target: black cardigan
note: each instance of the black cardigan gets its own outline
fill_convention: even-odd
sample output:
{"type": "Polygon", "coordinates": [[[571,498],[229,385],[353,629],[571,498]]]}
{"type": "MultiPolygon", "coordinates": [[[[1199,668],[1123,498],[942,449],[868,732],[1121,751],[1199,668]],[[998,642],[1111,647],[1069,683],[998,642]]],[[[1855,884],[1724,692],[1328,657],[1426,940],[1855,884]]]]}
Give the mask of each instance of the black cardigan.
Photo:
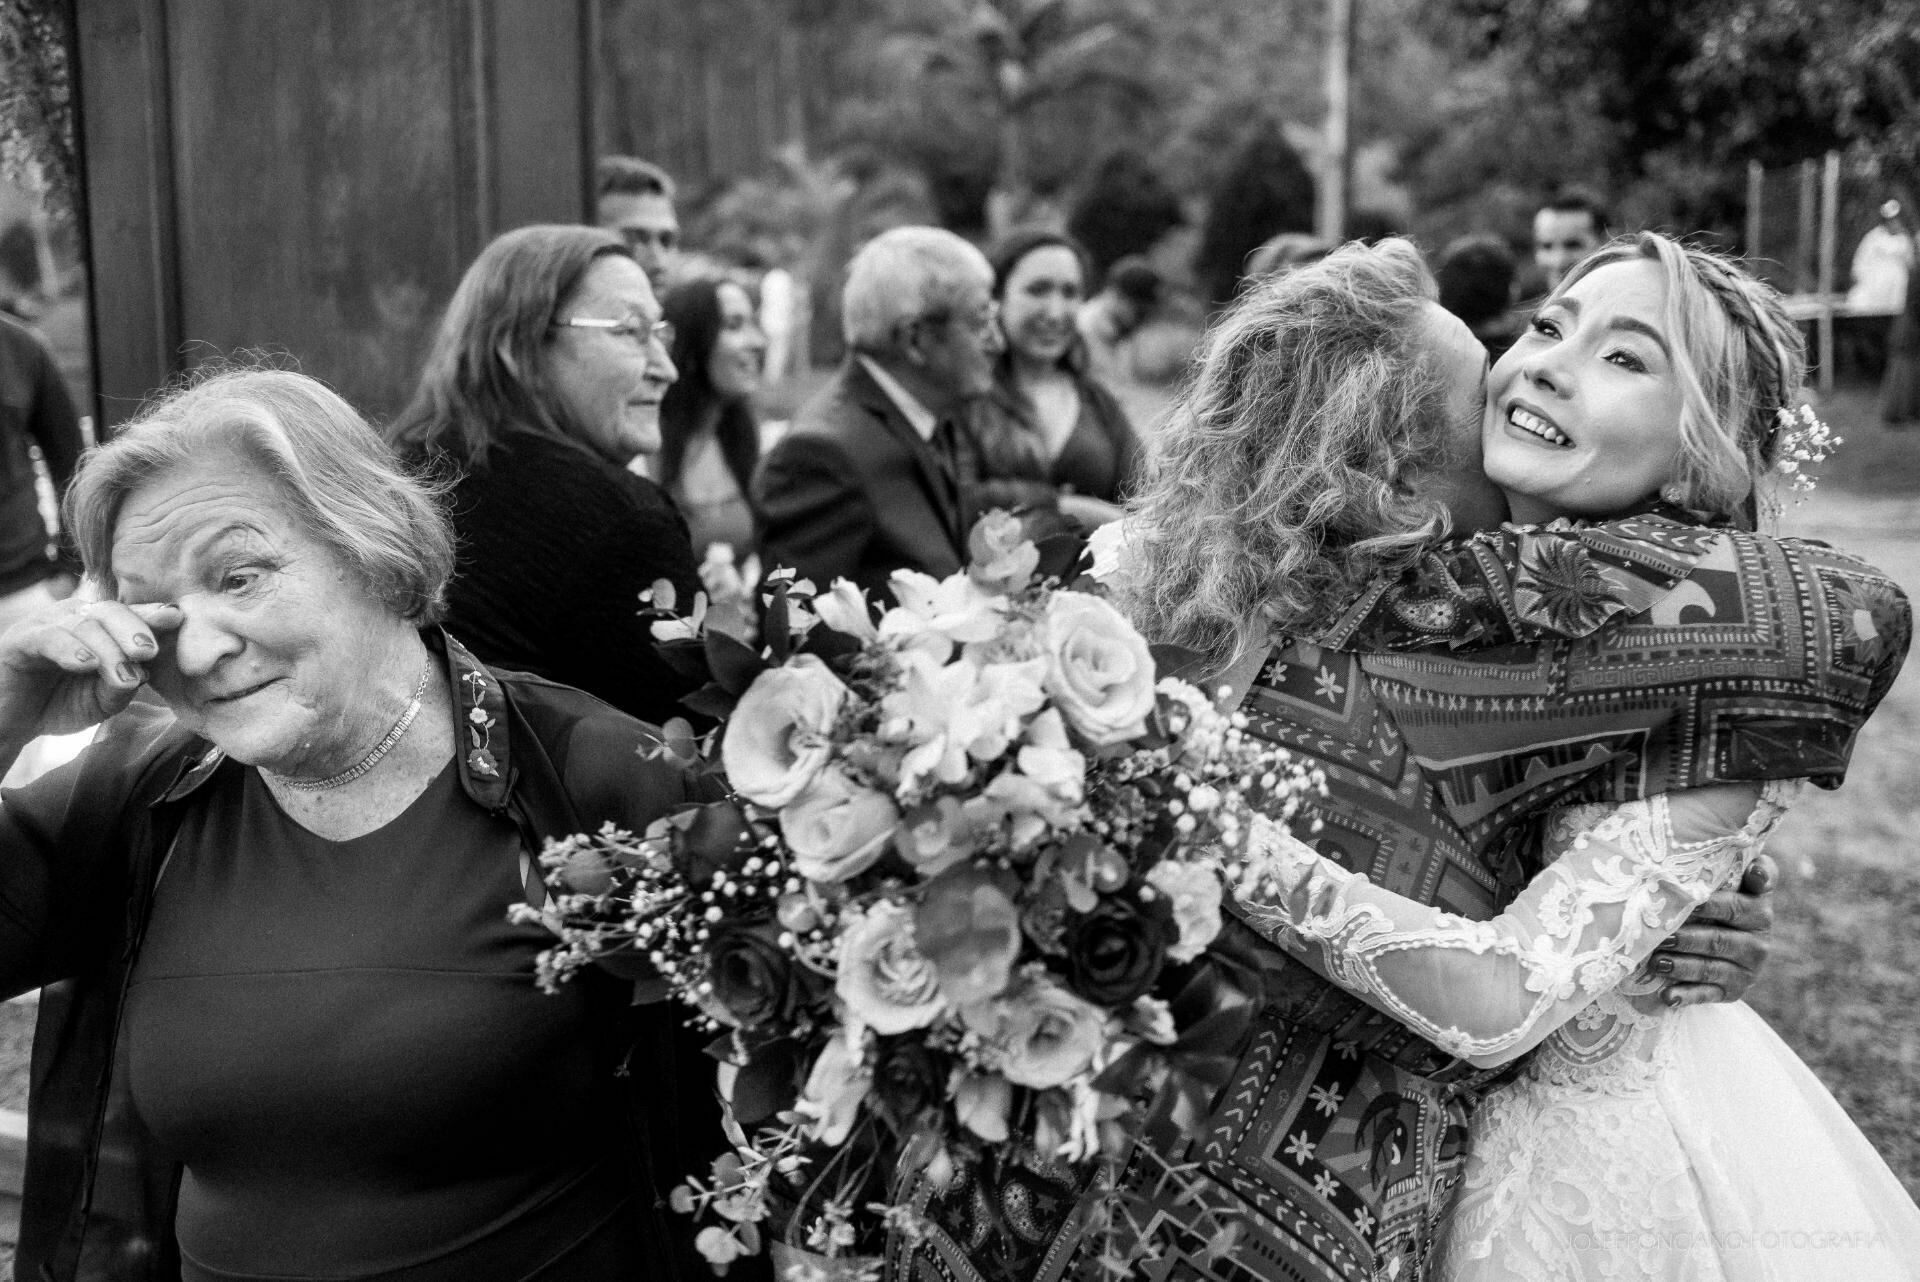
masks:
{"type": "Polygon", "coordinates": [[[467,469],[455,482],[448,507],[459,541],[456,576],[449,589],[447,628],[487,664],[528,671],[597,695],[626,713],[657,724],[684,713],[677,703],[691,685],[657,658],[648,626],[639,618],[640,594],[662,578],[674,583],[680,612],[690,611],[699,580],[685,520],[661,487],[565,440],[529,430],[511,430],[493,446],[484,465],[467,469]]]}

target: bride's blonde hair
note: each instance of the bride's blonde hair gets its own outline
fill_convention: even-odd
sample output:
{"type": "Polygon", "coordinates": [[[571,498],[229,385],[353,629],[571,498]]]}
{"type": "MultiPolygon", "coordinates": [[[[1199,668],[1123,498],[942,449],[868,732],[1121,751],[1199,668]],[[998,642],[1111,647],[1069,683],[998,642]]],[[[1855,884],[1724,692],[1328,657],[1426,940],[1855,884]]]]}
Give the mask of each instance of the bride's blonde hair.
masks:
{"type": "Polygon", "coordinates": [[[1326,620],[1370,577],[1398,574],[1444,529],[1444,507],[1411,491],[1407,478],[1443,463],[1451,442],[1445,373],[1426,333],[1425,305],[1437,292],[1419,252],[1406,240],[1388,239],[1371,248],[1355,245],[1253,288],[1220,319],[1204,342],[1195,373],[1156,441],[1150,478],[1129,506],[1129,565],[1123,603],[1149,639],[1199,651],[1217,671],[1279,632],[1305,633],[1326,620]]]}
{"type": "Polygon", "coordinates": [[[1580,280],[1600,268],[1624,262],[1651,261],[1660,268],[1667,287],[1662,327],[1675,338],[1674,365],[1683,396],[1679,428],[1680,449],[1676,474],[1668,483],[1679,506],[1713,516],[1752,520],[1751,504],[1761,480],[1779,460],[1782,442],[1777,412],[1798,407],[1806,372],[1806,343],[1779,293],[1733,260],[1654,232],[1643,232],[1611,242],[1573,267],[1543,306],[1552,303],[1580,280]]]}

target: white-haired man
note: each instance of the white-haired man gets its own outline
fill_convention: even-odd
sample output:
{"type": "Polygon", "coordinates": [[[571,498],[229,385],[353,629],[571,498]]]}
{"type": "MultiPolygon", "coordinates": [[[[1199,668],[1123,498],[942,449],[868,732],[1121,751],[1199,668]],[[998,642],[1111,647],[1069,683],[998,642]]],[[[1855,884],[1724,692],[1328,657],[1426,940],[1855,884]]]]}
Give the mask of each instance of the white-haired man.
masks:
{"type": "Polygon", "coordinates": [[[761,525],[764,559],[771,565],[789,565],[822,587],[842,576],[878,593],[894,569],[909,568],[940,577],[960,569],[966,558],[962,489],[970,473],[971,441],[960,417],[965,400],[991,390],[993,361],[1003,346],[994,311],[991,267],[979,250],[951,232],[931,227],[902,227],[883,233],[861,249],[849,265],[842,307],[844,331],[851,355],[829,384],[799,411],[792,429],[764,459],[752,485],[752,502],[761,525]]]}

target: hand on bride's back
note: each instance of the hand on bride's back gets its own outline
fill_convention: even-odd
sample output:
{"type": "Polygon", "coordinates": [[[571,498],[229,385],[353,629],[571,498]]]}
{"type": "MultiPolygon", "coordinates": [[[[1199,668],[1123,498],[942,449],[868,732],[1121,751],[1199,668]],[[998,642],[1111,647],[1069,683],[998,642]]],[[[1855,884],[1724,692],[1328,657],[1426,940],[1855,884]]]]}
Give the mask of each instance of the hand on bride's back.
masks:
{"type": "Polygon", "coordinates": [[[1773,858],[1763,854],[1747,869],[1738,888],[1715,892],[1647,963],[1648,971],[1669,981],[1663,995],[1672,1006],[1740,1000],[1758,978],[1770,955],[1774,914],[1773,893],[1779,874],[1773,858]]]}

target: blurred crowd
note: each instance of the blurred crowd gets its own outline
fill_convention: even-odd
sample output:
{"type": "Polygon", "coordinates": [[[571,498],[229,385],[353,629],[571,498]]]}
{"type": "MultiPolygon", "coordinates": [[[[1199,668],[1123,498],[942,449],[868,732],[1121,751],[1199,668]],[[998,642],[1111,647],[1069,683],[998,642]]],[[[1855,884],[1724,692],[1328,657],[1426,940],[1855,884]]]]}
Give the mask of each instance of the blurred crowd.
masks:
{"type": "MultiPolygon", "coordinates": [[[[609,155],[597,167],[596,225],[527,227],[499,236],[472,263],[445,313],[411,402],[387,429],[391,444],[447,485],[462,552],[450,623],[481,657],[584,688],[649,721],[679,715],[684,682],[656,660],[638,602],[748,602],[763,571],[783,565],[822,585],[844,577],[880,594],[900,569],[941,577],[966,563],[968,529],[988,509],[1015,511],[1035,537],[1085,533],[1117,517],[1140,472],[1153,424],[1133,421],[1129,389],[1167,372],[1141,370],[1140,336],[1158,323],[1197,341],[1204,318],[1147,255],[1090,250],[1055,222],[1011,229],[984,249],[943,228],[912,224],[880,232],[851,254],[834,309],[818,310],[805,272],[778,256],[685,244],[674,178],[646,160],[609,155]],[[812,370],[814,317],[835,315],[846,355],[830,373],[812,370]]],[[[74,406],[45,347],[22,322],[0,316],[0,622],[73,587],[72,567],[43,526],[46,486],[63,491],[83,442],[74,406]]],[[[1441,305],[1463,320],[1495,361],[1523,331],[1534,306],[1572,265],[1618,231],[1596,193],[1572,187],[1544,197],[1530,221],[1530,248],[1492,231],[1460,236],[1431,255],[1441,305]]],[[[1915,235],[1897,201],[1889,201],[1856,252],[1845,310],[1885,371],[1882,410],[1891,425],[1918,420],[1915,235]]],[[[1326,256],[1333,241],[1284,231],[1245,254],[1234,291],[1326,256]]],[[[1362,240],[1396,230],[1370,215],[1362,240]]]]}

